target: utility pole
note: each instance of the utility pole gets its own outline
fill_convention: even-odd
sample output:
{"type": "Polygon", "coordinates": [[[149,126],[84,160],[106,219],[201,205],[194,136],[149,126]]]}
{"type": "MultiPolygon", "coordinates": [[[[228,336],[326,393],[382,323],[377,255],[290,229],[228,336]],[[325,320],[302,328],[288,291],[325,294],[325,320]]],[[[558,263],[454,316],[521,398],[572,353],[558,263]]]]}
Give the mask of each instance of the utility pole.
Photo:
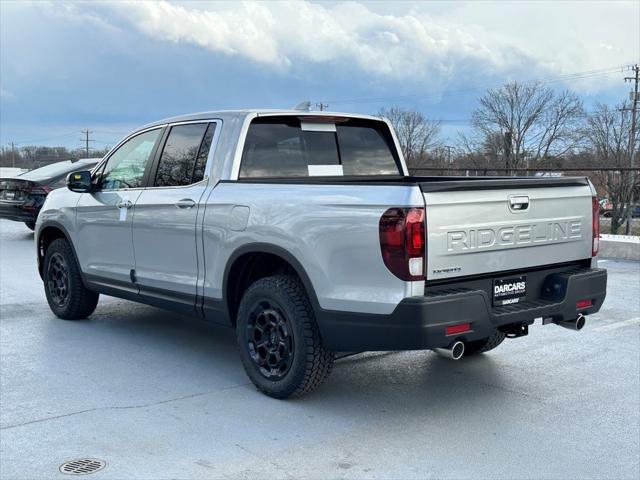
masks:
{"type": "Polygon", "coordinates": [[[634,77],[625,77],[625,82],[632,81],[635,83],[634,89],[631,93],[631,113],[632,111],[631,127],[629,143],[630,161],[630,165],[631,169],[630,174],[630,189],[626,214],[627,218],[625,230],[626,235],[630,234],[635,189],[636,173],[634,169],[635,165],[636,130],[637,120],[636,121],[639,97],[639,80],[640,68],[638,64],[631,68],[635,73],[634,77]]]}
{"type": "Polygon", "coordinates": [[[14,142],[11,142],[12,160],[12,167],[15,168],[15,147],[14,142]]]}
{"type": "Polygon", "coordinates": [[[85,136],[85,137],[80,140],[85,142],[85,146],[86,158],[89,158],[89,150],[90,150],[89,146],[89,142],[93,140],[89,140],[89,135],[94,132],[87,129],[80,132],[85,136]]]}
{"type": "Polygon", "coordinates": [[[447,145],[446,145],[443,147],[447,149],[447,158],[448,164],[452,164],[452,156],[451,154],[452,150],[454,147],[447,145]]]}
{"type": "Polygon", "coordinates": [[[315,104],[315,105],[320,111],[324,111],[330,105],[320,102],[318,103],[315,104]]]}
{"type": "Polygon", "coordinates": [[[513,136],[512,131],[508,131],[504,133],[503,141],[504,143],[505,171],[508,176],[511,174],[511,165],[512,141],[513,136]]]}

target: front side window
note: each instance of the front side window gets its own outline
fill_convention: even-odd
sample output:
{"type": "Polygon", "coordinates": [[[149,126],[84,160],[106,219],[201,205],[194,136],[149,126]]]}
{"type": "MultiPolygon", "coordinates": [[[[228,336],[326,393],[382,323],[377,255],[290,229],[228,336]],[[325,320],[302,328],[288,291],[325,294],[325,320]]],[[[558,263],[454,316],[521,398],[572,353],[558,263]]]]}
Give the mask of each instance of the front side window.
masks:
{"type": "Polygon", "coordinates": [[[340,170],[328,169],[327,171],[342,171],[344,175],[354,176],[383,175],[400,175],[399,163],[391,135],[386,124],[380,121],[356,119],[339,119],[335,126],[335,132],[330,129],[303,129],[300,119],[294,116],[258,118],[251,123],[247,135],[241,161],[240,178],[283,177],[309,177],[316,170],[312,166],[339,166],[340,170]]]}
{"type": "Polygon", "coordinates": [[[206,160],[211,143],[211,139],[208,134],[213,135],[213,129],[208,129],[208,123],[198,123],[173,126],[166,141],[157,169],[154,185],[159,187],[191,185],[203,179],[206,160]]]}
{"type": "Polygon", "coordinates": [[[161,133],[161,128],[147,131],[132,138],[123,144],[109,157],[101,177],[101,190],[112,190],[130,188],[139,188],[143,186],[144,173],[152,154],[155,145],[161,133]]]}

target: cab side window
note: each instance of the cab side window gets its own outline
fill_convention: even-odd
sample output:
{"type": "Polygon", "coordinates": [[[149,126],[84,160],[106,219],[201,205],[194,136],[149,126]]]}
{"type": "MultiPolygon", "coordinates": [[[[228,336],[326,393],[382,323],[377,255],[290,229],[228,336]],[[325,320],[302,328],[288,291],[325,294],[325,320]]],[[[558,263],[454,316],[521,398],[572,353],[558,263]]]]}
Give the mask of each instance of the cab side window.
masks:
{"type": "Polygon", "coordinates": [[[161,131],[160,127],[140,134],[132,138],[120,146],[109,158],[106,164],[100,180],[101,190],[113,190],[129,188],[139,188],[143,186],[143,182],[145,170],[151,158],[154,147],[159,138],[161,131]]]}
{"type": "Polygon", "coordinates": [[[170,131],[158,164],[156,175],[153,185],[159,187],[186,186],[201,181],[204,177],[204,171],[208,154],[215,129],[215,123],[197,123],[173,126],[170,131]]]}

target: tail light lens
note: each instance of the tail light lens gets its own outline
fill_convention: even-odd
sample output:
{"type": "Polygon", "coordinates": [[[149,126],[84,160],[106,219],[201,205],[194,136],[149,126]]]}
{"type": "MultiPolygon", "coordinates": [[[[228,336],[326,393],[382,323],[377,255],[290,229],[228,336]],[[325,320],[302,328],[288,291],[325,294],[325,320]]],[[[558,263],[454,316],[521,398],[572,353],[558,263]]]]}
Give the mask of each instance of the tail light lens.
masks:
{"type": "Polygon", "coordinates": [[[383,260],[388,269],[397,277],[406,281],[415,281],[424,280],[426,239],[425,238],[425,208],[390,208],[382,216],[379,223],[379,229],[380,243],[383,260]]]}
{"type": "Polygon", "coordinates": [[[34,195],[46,195],[53,189],[45,185],[35,184],[34,184],[29,191],[29,194],[34,195]]]}
{"type": "Polygon", "coordinates": [[[599,217],[599,204],[596,196],[592,197],[592,257],[597,256],[599,247],[600,228],[599,217]]]}

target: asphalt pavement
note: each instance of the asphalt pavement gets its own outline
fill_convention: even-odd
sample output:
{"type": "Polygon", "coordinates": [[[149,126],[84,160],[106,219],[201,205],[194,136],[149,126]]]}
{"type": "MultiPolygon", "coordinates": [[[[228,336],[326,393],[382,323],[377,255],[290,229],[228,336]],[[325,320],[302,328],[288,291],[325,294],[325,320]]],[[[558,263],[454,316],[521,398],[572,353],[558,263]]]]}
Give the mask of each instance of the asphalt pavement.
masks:
{"type": "Polygon", "coordinates": [[[64,461],[87,457],[103,460],[107,467],[85,478],[119,479],[256,478],[367,479],[371,478],[632,479],[640,478],[640,262],[603,260],[601,265],[609,269],[608,297],[600,313],[589,317],[582,332],[574,332],[552,325],[531,327],[529,336],[508,341],[490,353],[456,362],[439,357],[430,351],[361,354],[338,361],[328,381],[315,393],[296,400],[278,401],[259,394],[243,373],[232,331],[147,306],[102,296],[96,312],[86,321],[62,321],[50,313],[36,269],[33,235],[24,225],[0,220],[0,479],[70,478],[58,471],[64,461]]]}

